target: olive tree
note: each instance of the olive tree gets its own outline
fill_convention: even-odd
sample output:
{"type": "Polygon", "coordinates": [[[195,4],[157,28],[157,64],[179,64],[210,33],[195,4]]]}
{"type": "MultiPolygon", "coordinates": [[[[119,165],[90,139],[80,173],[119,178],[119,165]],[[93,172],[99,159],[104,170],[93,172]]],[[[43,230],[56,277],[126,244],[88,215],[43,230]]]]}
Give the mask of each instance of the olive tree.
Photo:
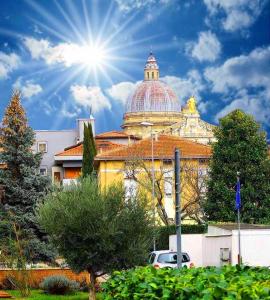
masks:
{"type": "Polygon", "coordinates": [[[152,240],[152,235],[153,225],[151,215],[147,210],[146,200],[142,196],[136,195],[132,198],[126,199],[124,189],[120,186],[112,186],[103,191],[99,186],[97,180],[93,177],[88,177],[81,179],[79,183],[61,191],[52,192],[39,207],[37,211],[40,224],[51,238],[52,242],[72,269],[78,272],[85,270],[89,272],[90,276],[90,290],[89,299],[95,299],[95,290],[94,286],[96,277],[117,269],[126,269],[144,263],[152,240]]]}

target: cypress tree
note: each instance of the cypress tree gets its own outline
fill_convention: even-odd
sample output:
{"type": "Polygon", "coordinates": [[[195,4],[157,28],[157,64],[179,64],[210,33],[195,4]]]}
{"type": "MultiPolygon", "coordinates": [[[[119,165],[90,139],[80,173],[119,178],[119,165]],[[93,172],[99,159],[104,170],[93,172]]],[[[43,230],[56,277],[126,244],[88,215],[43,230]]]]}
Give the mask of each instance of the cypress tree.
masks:
{"type": "Polygon", "coordinates": [[[83,149],[83,153],[82,172],[82,177],[86,177],[90,175],[94,172],[94,159],[96,154],[96,150],[95,141],[93,136],[92,127],[90,123],[86,124],[88,125],[84,124],[84,132],[83,149]]]}
{"type": "Polygon", "coordinates": [[[242,204],[241,211],[241,217],[243,222],[265,223],[270,222],[270,165],[267,147],[266,134],[261,130],[259,125],[254,120],[252,116],[246,114],[240,110],[235,110],[220,120],[220,126],[216,129],[215,134],[217,141],[213,146],[213,154],[210,166],[207,199],[204,205],[204,209],[210,220],[217,221],[232,222],[236,221],[235,202],[235,193],[237,178],[237,172],[240,172],[241,192],[241,200],[242,204]]]}
{"type": "Polygon", "coordinates": [[[21,234],[27,242],[26,256],[29,261],[47,260],[51,260],[54,254],[49,245],[46,237],[40,230],[35,215],[35,209],[39,200],[44,197],[50,186],[48,178],[40,175],[38,171],[40,165],[41,157],[40,153],[33,153],[31,148],[34,144],[35,134],[31,127],[28,126],[25,112],[20,101],[20,92],[14,92],[11,100],[5,111],[0,130],[0,146],[1,150],[0,155],[0,161],[6,165],[5,169],[0,171],[0,183],[4,186],[5,192],[5,196],[0,206],[0,218],[5,227],[0,226],[0,244],[12,235],[12,229],[7,226],[10,221],[20,228],[21,234]]]}

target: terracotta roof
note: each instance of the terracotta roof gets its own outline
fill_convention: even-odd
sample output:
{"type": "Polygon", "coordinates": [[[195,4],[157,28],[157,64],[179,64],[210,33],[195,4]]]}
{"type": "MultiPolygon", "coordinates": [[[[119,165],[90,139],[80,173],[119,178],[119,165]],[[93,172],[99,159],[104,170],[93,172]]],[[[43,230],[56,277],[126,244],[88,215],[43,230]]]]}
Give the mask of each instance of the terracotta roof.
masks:
{"type": "MultiPolygon", "coordinates": [[[[75,145],[65,148],[63,152],[57,153],[56,156],[82,156],[83,154],[83,144],[82,142],[75,145]]],[[[98,153],[102,153],[105,151],[107,151],[119,148],[120,147],[124,146],[125,145],[109,142],[111,141],[101,140],[95,140],[98,153]]]]}
{"type": "Polygon", "coordinates": [[[139,139],[141,138],[131,135],[129,135],[122,131],[108,131],[110,132],[105,132],[97,135],[96,134],[95,139],[101,139],[112,138],[110,139],[116,138],[114,139],[119,138],[130,138],[128,137],[135,139],[139,139]]]}
{"type": "MultiPolygon", "coordinates": [[[[183,138],[172,136],[160,135],[157,140],[154,140],[154,158],[157,159],[163,158],[164,159],[173,159],[174,153],[175,148],[179,148],[181,152],[182,157],[190,158],[194,157],[203,158],[207,158],[211,156],[211,147],[206,145],[200,144],[183,138]]],[[[102,153],[98,154],[96,157],[97,160],[117,160],[126,159],[132,157],[142,157],[145,159],[150,159],[152,156],[151,144],[151,140],[152,139],[148,138],[126,147],[120,147],[116,149],[102,153]]]]}

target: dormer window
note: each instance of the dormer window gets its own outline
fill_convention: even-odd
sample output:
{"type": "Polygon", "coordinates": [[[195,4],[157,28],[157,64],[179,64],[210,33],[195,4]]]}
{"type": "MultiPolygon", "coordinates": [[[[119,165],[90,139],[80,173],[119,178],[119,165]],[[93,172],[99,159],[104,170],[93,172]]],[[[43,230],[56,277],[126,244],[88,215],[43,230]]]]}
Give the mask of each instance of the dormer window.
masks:
{"type": "Polygon", "coordinates": [[[48,145],[47,142],[38,142],[37,144],[37,148],[38,152],[44,153],[48,153],[47,152],[48,145]]]}

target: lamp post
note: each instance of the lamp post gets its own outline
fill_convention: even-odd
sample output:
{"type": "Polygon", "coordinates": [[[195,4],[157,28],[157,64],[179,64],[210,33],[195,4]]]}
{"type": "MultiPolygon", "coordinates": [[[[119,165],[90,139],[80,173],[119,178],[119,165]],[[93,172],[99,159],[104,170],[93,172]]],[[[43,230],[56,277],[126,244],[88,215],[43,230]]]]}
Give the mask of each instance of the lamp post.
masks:
{"type": "MultiPolygon", "coordinates": [[[[150,127],[151,129],[150,133],[151,135],[151,153],[152,171],[151,170],[152,178],[152,204],[153,208],[154,226],[155,224],[155,217],[156,213],[155,200],[155,182],[154,165],[154,147],[153,132],[152,128],[154,124],[149,122],[141,122],[140,124],[146,127],[150,127]]],[[[155,252],[156,248],[156,240],[154,235],[153,242],[153,249],[155,252]]]]}

